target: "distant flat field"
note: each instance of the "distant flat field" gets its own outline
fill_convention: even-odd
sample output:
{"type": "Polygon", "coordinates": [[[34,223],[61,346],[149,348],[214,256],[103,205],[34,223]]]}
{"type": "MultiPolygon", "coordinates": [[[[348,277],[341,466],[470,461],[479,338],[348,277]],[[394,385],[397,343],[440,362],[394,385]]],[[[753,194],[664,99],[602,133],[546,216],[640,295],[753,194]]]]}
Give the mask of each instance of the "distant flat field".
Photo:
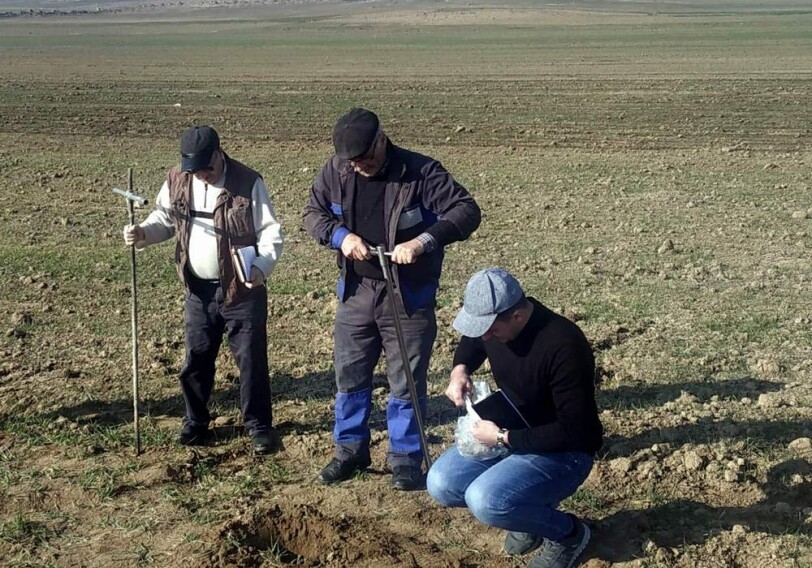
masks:
{"type": "Polygon", "coordinates": [[[301,228],[301,213],[315,175],[331,154],[330,132],[337,117],[355,104],[375,109],[393,142],[436,157],[470,190],[484,211],[482,226],[469,241],[448,247],[438,300],[439,331],[429,376],[429,448],[435,457],[452,443],[457,412],[443,396],[457,336],[450,327],[470,273],[490,265],[512,270],[531,294],[579,324],[595,347],[598,399],[607,439],[588,481],[562,506],[590,520],[594,537],[585,557],[590,568],[723,566],[796,568],[812,565],[812,441],[812,10],[801,2],[727,2],[690,4],[631,2],[493,4],[341,2],[222,7],[172,4],[98,16],[11,17],[0,20],[0,424],[0,564],[12,566],[262,566],[515,568],[525,563],[502,555],[503,531],[481,526],[466,510],[442,510],[424,493],[396,494],[387,487],[383,365],[377,369],[372,418],[373,470],[333,489],[315,484],[315,477],[332,455],[332,329],[336,272],[333,252],[319,249],[301,228]],[[227,152],[263,172],[288,239],[282,260],[269,281],[269,347],[275,418],[285,450],[263,461],[252,458],[238,412],[239,382],[229,354],[220,353],[213,406],[218,443],[193,453],[173,443],[184,410],[176,378],[183,361],[182,295],[167,244],[138,253],[144,456],[132,457],[129,255],[120,238],[127,210],[110,189],[125,186],[127,167],[134,170],[135,189],[153,199],[178,154],[179,132],[197,122],[216,126],[227,152]]]}
{"type": "Polygon", "coordinates": [[[468,78],[477,80],[509,78],[532,80],[551,76],[662,77],[780,75],[809,73],[812,12],[796,14],[682,15],[604,14],[572,11],[528,11],[487,9],[458,12],[434,11],[409,17],[403,12],[310,18],[285,18],[275,21],[233,21],[245,11],[210,11],[207,21],[142,21],[121,17],[43,19],[17,18],[0,20],[0,72],[6,79],[47,80],[78,78],[110,78],[120,81],[202,79],[213,74],[222,79],[315,78],[332,81],[346,79],[348,74],[361,79],[427,79],[468,78]]]}

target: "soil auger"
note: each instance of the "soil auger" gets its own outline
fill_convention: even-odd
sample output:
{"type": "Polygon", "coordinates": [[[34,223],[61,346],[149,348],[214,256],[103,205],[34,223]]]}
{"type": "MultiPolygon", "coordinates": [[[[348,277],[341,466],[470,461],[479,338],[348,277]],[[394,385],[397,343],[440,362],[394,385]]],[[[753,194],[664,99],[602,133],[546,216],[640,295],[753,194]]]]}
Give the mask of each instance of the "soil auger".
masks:
{"type": "Polygon", "coordinates": [[[421,444],[426,464],[426,472],[431,467],[432,463],[428,448],[423,419],[419,402],[419,398],[408,354],[404,340],[397,299],[392,281],[390,252],[385,252],[384,246],[380,245],[376,247],[370,247],[370,253],[378,257],[384,277],[389,302],[392,310],[397,338],[400,350],[401,359],[408,384],[411,400],[417,421],[421,444]]]}

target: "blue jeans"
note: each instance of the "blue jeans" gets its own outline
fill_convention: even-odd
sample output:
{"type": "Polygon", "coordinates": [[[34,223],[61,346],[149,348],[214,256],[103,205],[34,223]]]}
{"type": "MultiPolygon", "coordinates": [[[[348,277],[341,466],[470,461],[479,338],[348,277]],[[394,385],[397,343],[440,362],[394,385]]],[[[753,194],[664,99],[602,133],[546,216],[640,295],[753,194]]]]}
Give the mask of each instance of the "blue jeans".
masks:
{"type": "Polygon", "coordinates": [[[514,452],[502,458],[481,461],[462,457],[454,445],[435,461],[428,473],[427,488],[430,495],[441,504],[448,507],[467,507],[478,520],[485,524],[511,531],[528,533],[559,542],[570,533],[573,527],[572,518],[557,509],[560,502],[574,493],[588,475],[593,465],[593,458],[583,452],[571,452],[536,454],[514,452]]]}

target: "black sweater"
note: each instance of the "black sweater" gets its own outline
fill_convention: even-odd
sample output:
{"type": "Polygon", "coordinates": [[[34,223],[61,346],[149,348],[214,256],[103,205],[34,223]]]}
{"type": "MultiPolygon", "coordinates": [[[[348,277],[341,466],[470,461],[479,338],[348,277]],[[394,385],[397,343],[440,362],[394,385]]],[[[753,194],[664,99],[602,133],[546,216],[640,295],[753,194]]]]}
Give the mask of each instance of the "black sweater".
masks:
{"type": "Polygon", "coordinates": [[[519,335],[509,343],[464,337],[457,348],[453,365],[464,364],[472,374],[488,359],[497,385],[508,394],[530,424],[531,428],[510,431],[509,439],[512,449],[534,453],[580,451],[593,455],[602,445],[603,430],[598,416],[594,393],[594,359],[590,345],[581,331],[574,323],[548,309],[533,298],[529,298],[534,308],[529,321],[519,335]]]}
{"type": "MultiPolygon", "coordinates": [[[[386,184],[385,178],[376,176],[369,178],[356,174],[355,197],[354,204],[355,208],[353,226],[349,227],[351,231],[360,236],[366,243],[375,246],[386,243],[386,229],[384,219],[384,207],[386,184]]],[[[369,260],[361,261],[348,260],[348,262],[354,273],[360,276],[380,280],[385,279],[377,256],[372,256],[369,260]]]]}

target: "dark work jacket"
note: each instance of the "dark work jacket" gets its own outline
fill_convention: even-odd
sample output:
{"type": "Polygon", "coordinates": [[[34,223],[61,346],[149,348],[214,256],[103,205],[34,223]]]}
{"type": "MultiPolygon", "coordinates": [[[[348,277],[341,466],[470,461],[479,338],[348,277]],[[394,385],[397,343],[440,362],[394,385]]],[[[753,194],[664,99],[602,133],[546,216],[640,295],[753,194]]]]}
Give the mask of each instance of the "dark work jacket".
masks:
{"type": "MultiPolygon", "coordinates": [[[[417,309],[434,306],[444,257],[443,247],[455,241],[467,239],[479,225],[481,217],[480,210],[472,196],[435,159],[389,144],[389,161],[385,173],[384,220],[387,234],[385,243],[370,243],[374,245],[383,244],[389,252],[397,244],[413,239],[439,220],[450,222],[457,230],[455,235],[444,232],[445,238],[438,240],[438,246],[434,251],[420,255],[412,265],[393,265],[392,278],[397,297],[402,298],[406,313],[411,314],[417,309]]],[[[352,287],[345,286],[348,275],[346,260],[340,249],[343,239],[351,232],[349,228],[355,224],[353,219],[356,175],[350,163],[333,156],[324,166],[316,178],[310,192],[310,200],[304,210],[303,219],[305,229],[319,244],[338,250],[337,261],[340,273],[338,293],[341,302],[347,299],[352,287]]]]}
{"type": "Polygon", "coordinates": [[[531,427],[509,432],[509,439],[512,449],[534,453],[578,451],[594,455],[602,444],[603,430],[599,419],[594,393],[594,360],[591,346],[577,325],[547,308],[534,299],[529,298],[534,307],[530,320],[517,337],[508,343],[478,338],[462,337],[454,357],[454,365],[465,364],[471,374],[488,359],[496,383],[517,406],[531,427]]]}
{"type": "MultiPolygon", "coordinates": [[[[218,196],[213,215],[217,242],[220,281],[224,295],[224,304],[230,307],[258,294],[259,288],[249,289],[238,281],[230,249],[257,245],[257,238],[253,220],[252,191],[257,178],[262,177],[256,171],[224,154],[227,166],[224,190],[218,196]]],[[[175,257],[178,274],[187,289],[187,265],[189,244],[193,214],[191,207],[192,199],[192,173],[180,171],[180,166],[175,166],[167,174],[171,207],[169,214],[173,221],[177,240],[175,257]]]]}

